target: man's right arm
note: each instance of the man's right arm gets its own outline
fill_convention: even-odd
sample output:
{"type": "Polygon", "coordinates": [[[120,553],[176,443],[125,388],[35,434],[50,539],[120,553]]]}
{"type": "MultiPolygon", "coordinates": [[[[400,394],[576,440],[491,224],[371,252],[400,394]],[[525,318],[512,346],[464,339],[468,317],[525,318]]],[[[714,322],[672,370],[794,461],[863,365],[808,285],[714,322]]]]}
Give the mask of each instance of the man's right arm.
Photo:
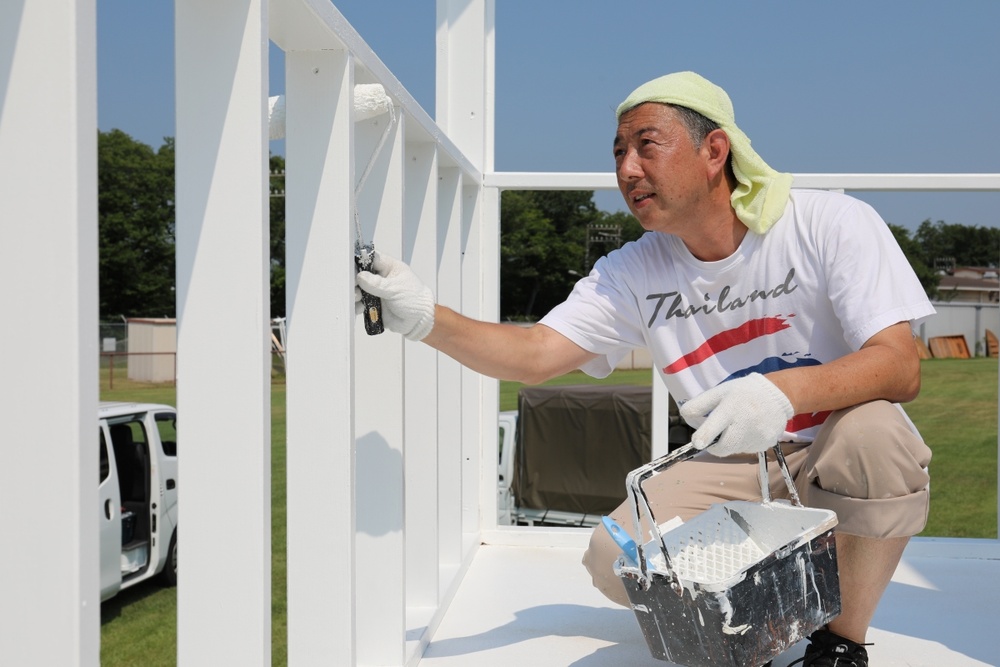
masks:
{"type": "Polygon", "coordinates": [[[549,327],[537,324],[529,327],[485,322],[469,318],[441,305],[436,305],[434,327],[422,341],[455,359],[468,368],[492,377],[532,384],[536,384],[576,369],[596,356],[549,327]]]}
{"type": "Polygon", "coordinates": [[[356,309],[362,308],[359,287],[381,299],[383,320],[386,327],[414,341],[422,341],[455,359],[468,368],[495,378],[535,384],[578,368],[596,356],[549,327],[542,325],[528,327],[479,321],[464,316],[447,307],[435,304],[431,290],[425,286],[405,263],[376,252],[373,265],[374,271],[362,271],[357,274],[356,309]]]}

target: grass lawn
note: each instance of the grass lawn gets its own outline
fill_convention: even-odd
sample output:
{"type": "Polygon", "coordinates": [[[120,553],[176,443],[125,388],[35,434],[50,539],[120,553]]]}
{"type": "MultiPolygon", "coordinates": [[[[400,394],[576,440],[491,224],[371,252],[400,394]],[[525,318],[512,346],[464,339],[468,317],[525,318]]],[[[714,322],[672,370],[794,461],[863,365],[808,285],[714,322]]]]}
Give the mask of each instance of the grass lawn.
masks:
{"type": "MultiPolygon", "coordinates": [[[[997,359],[948,360],[944,359],[923,361],[923,387],[920,397],[906,408],[933,451],[930,520],[923,536],[997,537],[997,359]]],[[[176,664],[176,589],[161,588],[156,582],[145,582],[102,604],[101,663],[104,667],[142,665],[150,667],[176,664]]],[[[272,389],[272,665],[287,665],[285,469],[285,385],[276,382],[272,389]]],[[[105,368],[101,394],[102,400],[124,400],[176,404],[173,386],[134,384],[115,375],[115,390],[108,390],[105,368]]],[[[647,370],[618,372],[599,382],[577,371],[557,379],[549,384],[601,383],[610,384],[650,384],[652,373],[647,370]]],[[[515,409],[519,384],[503,382],[500,388],[500,410],[515,409]]]]}
{"type": "Polygon", "coordinates": [[[996,359],[978,358],[974,359],[934,359],[922,361],[922,390],[917,399],[905,408],[934,453],[931,463],[931,512],[927,527],[921,536],[978,537],[997,538],[997,514],[998,364],[996,359]]]}

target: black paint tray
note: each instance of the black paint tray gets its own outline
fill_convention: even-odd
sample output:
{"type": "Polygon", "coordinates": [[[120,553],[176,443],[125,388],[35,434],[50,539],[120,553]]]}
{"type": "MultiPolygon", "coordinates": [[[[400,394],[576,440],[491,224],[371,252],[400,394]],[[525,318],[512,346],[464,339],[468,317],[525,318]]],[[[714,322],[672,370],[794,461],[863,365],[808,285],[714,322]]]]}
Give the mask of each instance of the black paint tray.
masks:
{"type": "Polygon", "coordinates": [[[759,455],[763,503],[732,501],[715,505],[693,519],[672,527],[657,525],[640,483],[679,461],[690,459],[699,452],[688,445],[630,473],[627,484],[634,507],[636,534],[641,534],[640,513],[647,519],[652,539],[636,548],[636,559],[623,555],[614,566],[623,581],[637,619],[653,657],[688,667],[713,667],[721,665],[758,666],[767,662],[840,614],[840,597],[834,534],[837,517],[832,511],[801,506],[779,449],[774,448],[793,501],[770,500],[764,454],[759,455]]]}

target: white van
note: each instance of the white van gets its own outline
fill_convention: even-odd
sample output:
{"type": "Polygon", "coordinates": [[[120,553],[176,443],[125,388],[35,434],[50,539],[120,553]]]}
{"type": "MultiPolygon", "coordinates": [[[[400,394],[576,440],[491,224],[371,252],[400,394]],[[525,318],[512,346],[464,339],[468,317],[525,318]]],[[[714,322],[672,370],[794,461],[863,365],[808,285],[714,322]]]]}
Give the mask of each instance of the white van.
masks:
{"type": "Polygon", "coordinates": [[[101,402],[98,409],[100,445],[100,535],[101,601],[107,600],[123,589],[157,576],[167,585],[175,585],[177,574],[177,461],[176,410],[168,405],[112,402],[101,402]]]}

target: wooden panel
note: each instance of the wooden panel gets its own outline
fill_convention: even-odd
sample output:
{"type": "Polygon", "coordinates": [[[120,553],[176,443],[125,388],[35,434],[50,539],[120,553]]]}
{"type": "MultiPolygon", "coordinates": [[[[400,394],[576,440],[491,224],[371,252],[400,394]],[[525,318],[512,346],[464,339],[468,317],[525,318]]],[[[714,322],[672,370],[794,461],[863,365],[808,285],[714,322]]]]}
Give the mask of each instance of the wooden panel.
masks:
{"type": "Polygon", "coordinates": [[[925,342],[919,336],[914,338],[918,353],[919,359],[928,359],[933,358],[933,355],[925,342]]]}
{"type": "Polygon", "coordinates": [[[986,329],[987,353],[990,358],[997,358],[1000,354],[1000,343],[995,333],[991,329],[986,329]]]}
{"type": "Polygon", "coordinates": [[[966,359],[970,358],[969,350],[964,335],[950,335],[944,336],[932,337],[929,341],[930,350],[935,358],[959,358],[966,359]]]}

